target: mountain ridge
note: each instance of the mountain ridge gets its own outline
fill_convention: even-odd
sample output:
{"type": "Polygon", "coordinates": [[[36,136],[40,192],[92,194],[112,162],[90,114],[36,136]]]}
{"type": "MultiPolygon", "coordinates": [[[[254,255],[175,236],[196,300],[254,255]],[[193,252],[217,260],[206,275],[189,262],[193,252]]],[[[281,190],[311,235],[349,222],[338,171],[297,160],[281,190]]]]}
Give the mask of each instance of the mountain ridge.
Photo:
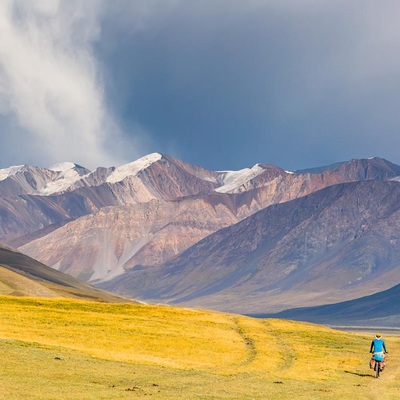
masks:
{"type": "MultiPolygon", "coordinates": [[[[361,282],[372,290],[386,289],[391,286],[396,275],[394,271],[400,264],[400,250],[398,241],[393,243],[393,226],[385,239],[384,235],[388,224],[396,225],[396,235],[400,233],[397,219],[399,215],[400,187],[398,183],[386,183],[369,181],[336,185],[296,200],[271,206],[229,227],[222,229],[199,242],[174,259],[160,267],[147,270],[133,270],[124,277],[115,279],[115,285],[120,293],[129,294],[129,290],[140,298],[189,305],[200,304],[205,307],[216,308],[211,295],[222,296],[224,290],[228,293],[225,298],[230,300],[230,308],[222,301],[219,306],[225,311],[244,312],[251,307],[259,307],[274,298],[275,308],[280,298],[285,301],[282,306],[313,301],[313,287],[316,299],[325,300],[339,291],[344,295],[356,297],[363,292],[357,289],[361,282]],[[325,288],[319,293],[315,288],[324,287],[323,281],[330,281],[330,292],[325,288]],[[381,207],[372,196],[379,196],[387,204],[381,207]],[[357,224],[346,218],[358,212],[357,224]],[[342,206],[352,202],[354,207],[346,211],[342,206]],[[385,263],[388,253],[391,258],[390,269],[385,263]],[[372,243],[380,243],[379,251],[375,248],[370,249],[372,243]],[[338,258],[346,265],[338,269],[338,258]],[[383,215],[388,213],[392,215],[389,221],[383,215]],[[292,293],[294,300],[290,301],[288,294],[292,293]],[[215,284],[208,280],[213,275],[215,284]],[[392,280],[386,281],[385,277],[392,276],[392,280]],[[233,286],[238,300],[232,293],[233,286]]],[[[114,282],[108,282],[101,286],[110,290],[114,282]]]]}
{"type": "MultiPolygon", "coordinates": [[[[242,305],[260,311],[262,307],[271,309],[292,306],[294,301],[279,292],[294,293],[299,304],[310,305],[316,302],[332,302],[338,293],[345,299],[387,289],[383,279],[396,280],[395,266],[386,269],[380,265],[387,256],[391,260],[397,257],[398,225],[392,217],[400,175],[400,166],[380,158],[356,159],[319,168],[300,171],[286,171],[279,167],[262,163],[237,171],[211,171],[156,152],[119,167],[98,167],[94,172],[72,163],[61,163],[50,169],[20,166],[0,170],[0,230],[0,239],[55,269],[88,282],[105,285],[115,291],[119,290],[120,282],[140,275],[145,280],[141,289],[148,287],[148,280],[157,272],[186,257],[193,262],[195,249],[208,243],[200,252],[205,256],[199,262],[203,267],[216,256],[209,252],[215,245],[215,238],[222,237],[219,252],[228,243],[225,254],[214,261],[215,266],[224,258],[234,271],[236,263],[273,262],[280,258],[282,266],[265,274],[256,265],[246,276],[244,267],[224,280],[218,271],[208,270],[204,275],[210,282],[202,288],[202,276],[184,287],[170,281],[170,287],[159,288],[155,301],[182,301],[185,297],[190,305],[197,297],[203,305],[212,308],[229,307],[233,310],[241,310],[242,305]],[[329,272],[333,265],[348,265],[346,272],[354,280],[367,274],[372,280],[362,281],[363,289],[358,292],[350,285],[335,286],[335,275],[329,272]],[[337,197],[344,190],[348,199],[339,207],[336,203],[328,204],[325,219],[321,219],[321,207],[334,193],[337,197]],[[387,200],[393,206],[375,228],[371,210],[382,211],[387,200]],[[248,301],[232,284],[247,281],[248,301]],[[261,248],[259,244],[268,223],[271,240],[261,248]],[[373,278],[373,270],[377,265],[383,280],[373,278]],[[323,239],[324,232],[336,226],[336,231],[323,239]],[[259,295],[272,292],[258,305],[259,295]],[[289,278],[283,279],[281,288],[277,283],[285,273],[289,278]],[[263,211],[267,218],[252,217],[263,211]],[[238,229],[246,224],[252,224],[242,231],[238,229]],[[368,259],[360,249],[367,249],[368,259]],[[309,201],[322,196],[315,204],[309,201]],[[329,291],[324,279],[333,287],[329,291]],[[350,196],[352,189],[359,197],[350,196]],[[309,218],[300,223],[302,215],[309,218]],[[285,212],[293,217],[285,219],[285,212]],[[245,243],[249,251],[243,252],[245,243]],[[356,240],[359,247],[352,247],[356,240]]],[[[122,291],[135,297],[137,284],[122,291]]]]}

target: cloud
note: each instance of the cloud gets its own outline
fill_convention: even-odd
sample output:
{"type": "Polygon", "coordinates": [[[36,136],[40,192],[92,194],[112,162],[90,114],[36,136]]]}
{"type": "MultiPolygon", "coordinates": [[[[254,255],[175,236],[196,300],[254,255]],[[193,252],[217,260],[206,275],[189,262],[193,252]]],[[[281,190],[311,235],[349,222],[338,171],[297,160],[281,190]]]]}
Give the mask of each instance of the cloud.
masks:
{"type": "MultiPolygon", "coordinates": [[[[119,127],[107,107],[104,97],[104,85],[101,71],[94,54],[93,48],[100,35],[99,21],[101,10],[101,2],[73,0],[64,1],[48,0],[29,1],[19,0],[5,0],[0,3],[0,112],[3,116],[3,126],[13,130],[1,133],[8,136],[11,143],[16,140],[29,142],[31,150],[36,152],[36,158],[44,163],[59,162],[65,160],[77,162],[89,167],[101,165],[114,165],[121,162],[127,155],[127,146],[119,127]]],[[[135,142],[130,140],[131,157],[135,157],[135,142]]],[[[27,146],[21,146],[25,151],[27,146]]]]}
{"type": "Polygon", "coordinates": [[[289,169],[304,168],[358,157],[381,156],[398,163],[400,116],[396,107],[400,102],[400,26],[398,22],[400,2],[388,0],[383,3],[367,0],[344,1],[291,0],[122,0],[111,2],[105,0],[25,1],[5,1],[0,3],[0,90],[0,133],[9,132],[6,145],[13,151],[0,150],[4,155],[15,154],[15,143],[19,141],[25,160],[32,156],[26,147],[28,142],[36,155],[53,162],[68,159],[88,166],[118,164],[157,150],[212,169],[242,168],[258,162],[271,163],[289,169]]]}
{"type": "Polygon", "coordinates": [[[123,2],[124,10],[118,17],[118,23],[109,23],[100,56],[104,60],[115,91],[113,102],[123,118],[132,118],[157,138],[157,144],[165,148],[176,143],[184,159],[214,168],[245,167],[257,162],[270,162],[288,168],[303,168],[356,157],[381,156],[400,162],[395,150],[399,144],[400,115],[396,110],[400,95],[397,89],[400,83],[400,26],[397,22],[400,14],[400,2],[392,0],[381,3],[373,1],[262,0],[174,1],[161,2],[149,1],[123,2]]]}

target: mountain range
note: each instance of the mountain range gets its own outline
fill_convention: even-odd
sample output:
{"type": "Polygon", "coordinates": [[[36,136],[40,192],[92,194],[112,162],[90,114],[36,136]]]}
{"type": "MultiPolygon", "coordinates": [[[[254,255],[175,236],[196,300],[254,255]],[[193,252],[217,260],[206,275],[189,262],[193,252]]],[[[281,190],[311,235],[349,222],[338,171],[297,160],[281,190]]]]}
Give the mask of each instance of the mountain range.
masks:
{"type": "Polygon", "coordinates": [[[72,163],[62,163],[47,169],[25,165],[0,170],[0,240],[54,269],[121,295],[148,301],[187,305],[249,314],[278,312],[289,308],[322,305],[351,300],[386,290],[400,283],[400,244],[399,240],[400,166],[380,158],[353,160],[301,171],[289,171],[267,164],[260,164],[238,171],[212,171],[180,161],[166,155],[154,153],[126,165],[108,168],[100,167],[93,171],[72,163]]]}

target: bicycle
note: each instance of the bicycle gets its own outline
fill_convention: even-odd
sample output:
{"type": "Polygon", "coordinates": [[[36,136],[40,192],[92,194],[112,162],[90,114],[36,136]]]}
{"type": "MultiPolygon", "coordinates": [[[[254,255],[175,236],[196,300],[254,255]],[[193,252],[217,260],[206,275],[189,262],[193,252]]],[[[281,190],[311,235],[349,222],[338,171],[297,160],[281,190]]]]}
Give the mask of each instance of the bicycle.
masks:
{"type": "Polygon", "coordinates": [[[375,377],[378,378],[380,377],[380,374],[383,370],[385,366],[385,355],[380,353],[374,353],[371,361],[373,360],[374,361],[374,365],[375,377]]]}
{"type": "Polygon", "coordinates": [[[374,371],[375,369],[376,375],[375,373],[376,378],[379,378],[381,370],[381,361],[375,361],[375,366],[374,371]]]}

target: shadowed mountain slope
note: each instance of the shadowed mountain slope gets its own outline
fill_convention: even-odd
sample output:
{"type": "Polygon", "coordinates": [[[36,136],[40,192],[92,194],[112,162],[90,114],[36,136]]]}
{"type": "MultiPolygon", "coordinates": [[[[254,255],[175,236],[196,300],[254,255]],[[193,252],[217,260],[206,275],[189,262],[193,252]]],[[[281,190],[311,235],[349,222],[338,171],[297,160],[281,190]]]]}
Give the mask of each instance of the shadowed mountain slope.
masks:
{"type": "Polygon", "coordinates": [[[353,160],[311,170],[290,172],[269,164],[259,164],[237,171],[211,171],[156,153],[124,165],[91,171],[72,163],[62,163],[48,169],[28,166],[17,166],[0,170],[0,239],[48,266],[87,282],[96,283],[107,282],[108,288],[131,296],[241,312],[272,312],[299,305],[314,305],[350,299],[389,288],[387,282],[398,283],[397,267],[398,253],[397,190],[400,178],[400,167],[380,158],[353,160]]]}
{"type": "Polygon", "coordinates": [[[23,254],[16,251],[5,245],[0,244],[0,294],[24,296],[53,297],[57,297],[80,298],[88,300],[111,302],[119,302],[127,300],[113,294],[87,284],[53,269],[23,254]]]}
{"type": "Polygon", "coordinates": [[[343,325],[355,327],[358,326],[373,326],[400,327],[400,285],[397,285],[392,288],[378,293],[353,300],[327,305],[312,307],[290,309],[274,314],[268,314],[252,315],[258,317],[273,317],[327,324],[343,325]]]}
{"type": "Polygon", "coordinates": [[[7,177],[0,182],[4,189],[11,183],[20,185],[19,190],[26,190],[25,194],[11,195],[0,198],[0,238],[47,265],[88,282],[106,281],[133,268],[160,266],[197,242],[220,229],[231,225],[273,204],[283,203],[309,194],[326,187],[355,180],[389,180],[398,178],[400,167],[380,158],[350,161],[322,168],[319,173],[301,172],[289,172],[277,167],[266,164],[260,164],[238,171],[211,171],[156,153],[117,168],[99,168],[92,172],[71,163],[64,163],[52,170],[23,167],[2,172],[7,177]]]}
{"type": "Polygon", "coordinates": [[[395,182],[365,181],[335,185],[295,200],[268,207],[232,226],[222,229],[199,242],[171,261],[158,268],[133,270],[102,285],[106,289],[125,295],[155,301],[189,305],[203,306],[208,308],[246,313],[273,312],[300,305],[313,305],[337,302],[338,298],[348,300],[387,289],[400,281],[400,184],[395,182]]]}

